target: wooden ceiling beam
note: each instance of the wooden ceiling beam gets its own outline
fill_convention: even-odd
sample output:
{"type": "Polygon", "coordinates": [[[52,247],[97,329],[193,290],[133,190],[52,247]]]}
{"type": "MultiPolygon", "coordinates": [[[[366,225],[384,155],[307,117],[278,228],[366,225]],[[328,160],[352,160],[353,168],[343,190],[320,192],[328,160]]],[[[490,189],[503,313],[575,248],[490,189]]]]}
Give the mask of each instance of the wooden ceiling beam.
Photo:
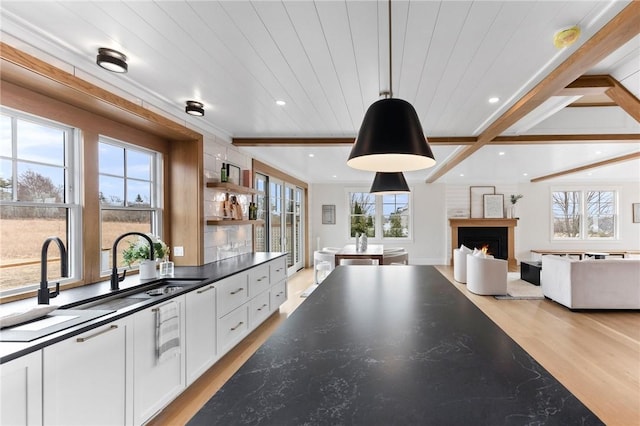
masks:
{"type": "Polygon", "coordinates": [[[614,86],[607,90],[605,93],[625,111],[637,121],[640,122],[640,100],[636,97],[616,80],[613,78],[614,86]]]}
{"type": "Polygon", "coordinates": [[[432,184],[452,169],[484,146],[536,108],[550,97],[556,94],[600,62],[617,49],[637,35],[640,31],[640,1],[633,1],[581,46],[568,58],[496,120],[492,123],[480,134],[476,143],[466,147],[452,158],[433,171],[425,181],[432,184]]]}
{"type": "MultiPolygon", "coordinates": [[[[275,137],[269,138],[233,138],[232,145],[240,147],[258,147],[281,146],[316,147],[342,145],[352,145],[356,139],[352,137],[350,138],[312,138],[303,137],[297,138],[275,137]]],[[[452,137],[447,136],[443,137],[428,137],[429,143],[435,145],[469,145],[476,142],[477,138],[472,136],[466,137],[452,137]]]]}
{"type": "Polygon", "coordinates": [[[506,136],[498,136],[486,145],[533,145],[556,144],[573,144],[577,143],[581,144],[590,143],[636,143],[640,141],[640,134],[565,134],[561,135],[528,135],[506,136]]]}
{"type": "Polygon", "coordinates": [[[599,95],[604,94],[609,89],[615,86],[615,80],[608,75],[583,75],[575,80],[564,88],[555,94],[556,96],[599,95]]]}
{"type": "Polygon", "coordinates": [[[637,152],[589,164],[566,170],[543,176],[531,179],[530,182],[538,182],[546,180],[591,169],[610,165],[614,164],[633,160],[640,159],[640,152],[637,152]]]}

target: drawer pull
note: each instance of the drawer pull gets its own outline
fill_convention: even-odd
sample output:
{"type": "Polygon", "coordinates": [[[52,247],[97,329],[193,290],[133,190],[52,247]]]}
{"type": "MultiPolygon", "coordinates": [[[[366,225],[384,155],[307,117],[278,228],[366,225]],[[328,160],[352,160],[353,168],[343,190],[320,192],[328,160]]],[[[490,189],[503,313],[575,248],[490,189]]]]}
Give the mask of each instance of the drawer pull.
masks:
{"type": "Polygon", "coordinates": [[[85,342],[93,338],[118,328],[118,326],[116,325],[111,325],[109,328],[102,330],[91,335],[84,337],[78,338],[75,340],[79,343],[85,342]]]}
{"type": "Polygon", "coordinates": [[[237,329],[242,325],[244,324],[241,320],[235,327],[231,327],[230,329],[231,331],[235,331],[237,329]]]}
{"type": "Polygon", "coordinates": [[[231,295],[234,295],[244,290],[244,288],[238,288],[237,290],[233,291],[230,292],[231,295]]]}
{"type": "Polygon", "coordinates": [[[208,287],[197,291],[197,294],[201,294],[206,292],[216,287],[213,285],[211,285],[208,287]]]}
{"type": "Polygon", "coordinates": [[[267,304],[263,304],[261,307],[257,308],[257,311],[260,311],[264,308],[268,306],[267,304]]]}
{"type": "Polygon", "coordinates": [[[257,279],[258,283],[259,282],[269,277],[265,276],[262,276],[262,277],[257,279]]]}

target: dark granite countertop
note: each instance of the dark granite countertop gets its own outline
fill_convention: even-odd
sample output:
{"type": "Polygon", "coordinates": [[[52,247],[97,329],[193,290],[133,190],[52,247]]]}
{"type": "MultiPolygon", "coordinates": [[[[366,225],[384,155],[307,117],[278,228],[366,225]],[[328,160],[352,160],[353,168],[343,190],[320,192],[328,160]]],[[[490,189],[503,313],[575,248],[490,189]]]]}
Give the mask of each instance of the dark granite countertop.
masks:
{"type": "Polygon", "coordinates": [[[334,271],[205,405],[190,422],[189,426],[208,425],[415,425],[526,425],[583,425],[602,424],[595,415],[431,266],[340,266],[334,271]]]}
{"type": "MultiPolygon", "coordinates": [[[[200,266],[188,267],[176,267],[173,279],[188,279],[195,280],[193,285],[186,286],[183,290],[174,292],[166,295],[153,297],[144,302],[136,304],[62,330],[29,342],[0,342],[0,364],[4,363],[52,344],[126,316],[212,283],[241,272],[263,263],[273,260],[286,255],[286,253],[275,253],[259,252],[244,254],[200,266]]],[[[61,291],[60,295],[50,300],[50,304],[60,306],[56,312],[65,309],[71,309],[81,303],[146,286],[157,280],[140,280],[137,275],[130,275],[120,285],[120,291],[111,291],[109,280],[61,291]]],[[[37,301],[35,297],[1,305],[2,312],[19,311],[37,305],[37,301]]]]}

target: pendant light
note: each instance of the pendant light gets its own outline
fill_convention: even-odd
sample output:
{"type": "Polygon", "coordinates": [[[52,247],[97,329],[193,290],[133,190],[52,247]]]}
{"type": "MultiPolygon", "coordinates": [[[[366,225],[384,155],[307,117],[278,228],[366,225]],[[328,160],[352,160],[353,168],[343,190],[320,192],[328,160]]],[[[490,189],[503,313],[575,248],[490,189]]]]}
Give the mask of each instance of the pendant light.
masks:
{"type": "Polygon", "coordinates": [[[377,172],[374,179],[373,183],[369,192],[380,195],[385,194],[409,193],[410,191],[405,178],[402,172],[377,172]]]}
{"type": "Polygon", "coordinates": [[[417,114],[412,105],[404,100],[392,98],[392,47],[391,0],[388,1],[389,28],[389,97],[373,103],[366,112],[359,132],[346,165],[356,169],[380,172],[395,172],[419,170],[434,166],[436,162],[433,154],[425,136],[417,114]]]}

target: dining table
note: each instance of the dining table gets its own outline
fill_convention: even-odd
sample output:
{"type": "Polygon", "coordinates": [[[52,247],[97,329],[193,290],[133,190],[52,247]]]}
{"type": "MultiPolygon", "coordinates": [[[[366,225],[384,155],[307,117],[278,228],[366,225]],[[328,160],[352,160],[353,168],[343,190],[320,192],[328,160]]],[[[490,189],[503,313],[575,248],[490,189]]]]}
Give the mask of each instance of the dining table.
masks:
{"type": "Polygon", "coordinates": [[[357,250],[355,244],[348,244],[335,254],[335,264],[336,266],[340,265],[340,259],[377,259],[380,266],[383,264],[383,256],[384,252],[383,245],[379,244],[368,244],[366,250],[357,250]]]}

